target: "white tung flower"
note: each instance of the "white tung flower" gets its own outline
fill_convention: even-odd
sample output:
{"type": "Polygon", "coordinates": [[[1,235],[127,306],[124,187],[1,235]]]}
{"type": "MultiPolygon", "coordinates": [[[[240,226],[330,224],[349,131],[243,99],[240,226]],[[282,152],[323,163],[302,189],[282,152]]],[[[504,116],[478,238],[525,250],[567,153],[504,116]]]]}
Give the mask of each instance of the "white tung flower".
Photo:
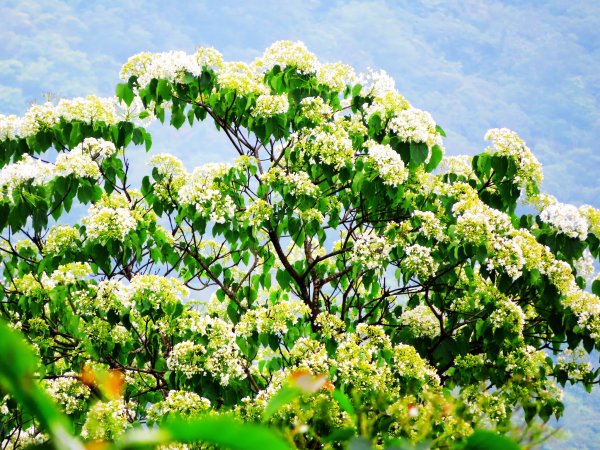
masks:
{"type": "Polygon", "coordinates": [[[261,62],[264,72],[267,72],[277,65],[283,69],[288,66],[292,66],[302,73],[312,73],[318,68],[319,64],[316,56],[306,48],[305,44],[299,41],[295,42],[291,41],[277,41],[265,50],[261,62]]]}
{"type": "Polygon", "coordinates": [[[540,214],[540,219],[545,223],[547,223],[557,229],[557,231],[571,237],[583,240],[587,238],[589,225],[587,219],[581,215],[579,209],[573,205],[560,203],[549,204],[540,214]]]}
{"type": "Polygon", "coordinates": [[[155,53],[143,52],[130,57],[121,70],[120,76],[122,80],[126,81],[132,76],[136,76],[139,84],[143,87],[150,83],[151,79],[165,79],[173,82],[182,80],[184,74],[187,73],[197,76],[202,73],[202,64],[206,62],[201,55],[189,55],[181,51],[168,51],[170,52],[155,53]]]}
{"type": "Polygon", "coordinates": [[[417,305],[415,308],[404,311],[401,317],[402,324],[409,327],[415,336],[420,337],[427,337],[434,338],[440,334],[440,321],[429,307],[425,305],[417,305]]]}
{"type": "Polygon", "coordinates": [[[364,233],[355,240],[350,259],[352,262],[361,263],[368,269],[375,269],[381,267],[383,261],[387,259],[392,247],[385,237],[377,235],[373,230],[364,233]]]}
{"type": "Polygon", "coordinates": [[[51,180],[55,175],[55,166],[50,163],[46,163],[34,158],[27,154],[24,154],[21,160],[13,164],[9,164],[0,169],[0,193],[5,190],[8,198],[12,197],[14,189],[26,182],[32,180],[32,185],[41,185],[51,180]]]}
{"type": "Polygon", "coordinates": [[[430,148],[436,145],[443,149],[441,135],[437,132],[435,122],[432,117],[428,112],[420,110],[416,108],[411,107],[401,111],[397,115],[397,116],[391,119],[388,126],[390,130],[397,134],[403,142],[425,143],[430,148]]]}
{"type": "Polygon", "coordinates": [[[106,206],[100,203],[96,203],[89,208],[88,216],[82,220],[86,226],[86,234],[89,239],[104,241],[112,239],[123,241],[127,235],[137,227],[137,222],[129,208],[125,207],[116,207],[106,206]]]}
{"type": "Polygon", "coordinates": [[[56,108],[57,114],[68,121],[78,120],[88,123],[98,122],[100,121],[109,124],[114,124],[118,122],[116,107],[117,105],[117,99],[114,97],[103,98],[91,95],[84,98],[80,97],[72,99],[64,99],[60,100],[56,108]]]}
{"type": "Polygon", "coordinates": [[[22,126],[22,118],[15,115],[9,115],[7,116],[0,114],[0,140],[10,139],[14,140],[18,138],[20,130],[22,126]]]}
{"type": "Polygon", "coordinates": [[[368,160],[372,161],[384,183],[393,186],[397,186],[405,182],[408,177],[408,171],[405,167],[400,155],[388,145],[384,145],[378,144],[373,141],[369,141],[367,144],[368,150],[368,160]]]}
{"type": "Polygon", "coordinates": [[[279,95],[273,95],[263,94],[258,97],[256,101],[256,105],[254,109],[251,113],[252,116],[257,117],[270,117],[279,114],[283,114],[288,111],[289,105],[287,94],[279,95]]]}
{"type": "Polygon", "coordinates": [[[585,249],[581,258],[578,259],[573,262],[573,265],[576,271],[577,275],[583,278],[588,282],[594,277],[595,270],[594,263],[594,259],[589,249],[585,249]]]}
{"type": "Polygon", "coordinates": [[[394,79],[384,70],[376,71],[370,68],[369,68],[366,73],[363,73],[358,76],[358,83],[363,86],[361,93],[363,95],[371,95],[375,97],[379,97],[383,96],[388,92],[396,92],[394,79]]]}
{"type": "Polygon", "coordinates": [[[352,84],[356,78],[353,68],[343,63],[337,62],[338,63],[324,64],[319,67],[317,71],[317,80],[319,83],[329,87],[334,90],[338,91],[342,91],[348,84],[352,84]]]}

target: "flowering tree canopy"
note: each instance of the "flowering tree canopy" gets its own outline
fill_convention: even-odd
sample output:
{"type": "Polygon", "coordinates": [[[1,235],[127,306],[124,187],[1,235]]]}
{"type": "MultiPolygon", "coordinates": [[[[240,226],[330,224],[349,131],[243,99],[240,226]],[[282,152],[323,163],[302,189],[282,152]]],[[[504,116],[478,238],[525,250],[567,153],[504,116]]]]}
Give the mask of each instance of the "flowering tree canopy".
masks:
{"type": "MultiPolygon", "coordinates": [[[[594,280],[594,261],[600,255],[600,210],[567,205],[541,193],[542,167],[515,132],[494,128],[485,134],[490,145],[477,155],[444,157],[443,131],[428,113],[411,106],[383,71],[357,75],[347,64],[323,64],[299,42],[276,42],[252,63],[226,62],[214,48],[200,48],[196,52],[140,53],[123,65],[116,98],[87,97],[32,106],[23,117],[0,116],[0,257],[2,261],[0,317],[24,334],[41,361],[36,377],[85,440],[113,440],[137,423],[160,424],[177,415],[192,417],[232,414],[245,421],[275,424],[297,448],[333,447],[358,435],[381,445],[397,437],[442,446],[470,435],[475,427],[507,428],[514,410],[522,410],[527,422],[562,414],[560,384],[581,383],[588,387],[598,382],[600,372],[584,359],[600,342],[600,279],[594,280]],[[212,122],[231,142],[232,161],[189,168],[175,155],[151,152],[152,140],[144,126],[156,119],[180,129],[185,123],[212,122]],[[140,186],[132,186],[128,154],[146,151],[152,156],[140,186]],[[279,394],[287,385],[299,388],[299,396],[284,402],[279,394]]],[[[0,409],[4,448],[47,440],[25,407],[6,394],[0,409]]]]}

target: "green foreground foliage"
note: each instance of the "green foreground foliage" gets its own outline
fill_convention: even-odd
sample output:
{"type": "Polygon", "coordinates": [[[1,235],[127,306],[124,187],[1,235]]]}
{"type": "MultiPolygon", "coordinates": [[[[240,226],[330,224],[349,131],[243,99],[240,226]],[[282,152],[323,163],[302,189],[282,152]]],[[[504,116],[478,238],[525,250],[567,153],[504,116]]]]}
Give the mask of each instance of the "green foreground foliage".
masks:
{"type": "Polygon", "coordinates": [[[90,97],[32,106],[23,117],[0,116],[1,388],[0,422],[3,448],[53,444],[58,448],[106,447],[249,448],[518,448],[512,437],[527,447],[548,436],[543,423],[563,413],[560,384],[581,383],[588,389],[598,382],[600,372],[585,357],[600,345],[600,279],[594,277],[594,262],[600,255],[600,210],[567,205],[541,193],[542,167],[522,140],[508,129],[488,130],[489,147],[474,157],[444,157],[443,132],[429,114],[411,106],[384,72],[357,75],[344,64],[321,64],[301,43],[277,42],[252,64],[225,62],[216,50],[203,48],[192,55],[176,52],[134,55],[123,67],[116,100],[90,97]],[[188,171],[181,160],[168,153],[151,154],[148,173],[136,188],[128,158],[129,152],[151,152],[152,138],[145,126],[154,118],[178,128],[209,120],[227,137],[237,158],[230,163],[211,163],[188,171]],[[519,203],[538,213],[518,214],[519,203]]]}

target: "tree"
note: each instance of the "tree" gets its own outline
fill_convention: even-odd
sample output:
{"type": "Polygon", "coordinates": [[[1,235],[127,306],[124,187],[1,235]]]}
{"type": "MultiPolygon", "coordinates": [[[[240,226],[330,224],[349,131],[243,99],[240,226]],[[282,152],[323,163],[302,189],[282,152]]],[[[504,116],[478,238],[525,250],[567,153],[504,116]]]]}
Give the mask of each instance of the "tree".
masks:
{"type": "MultiPolygon", "coordinates": [[[[600,279],[592,282],[594,258],[600,255],[600,211],[588,206],[577,208],[540,193],[541,166],[524,142],[512,131],[496,128],[485,134],[491,145],[475,157],[444,157],[443,132],[429,114],[410,105],[383,71],[358,75],[342,63],[323,64],[299,42],[276,42],[251,64],[224,61],[215,49],[201,48],[191,55],[180,52],[136,54],[123,66],[115,100],[90,97],[32,106],[23,117],[0,116],[0,217],[2,270],[0,314],[11,327],[22,331],[40,359],[38,378],[85,440],[113,440],[136,423],[161,424],[176,414],[186,417],[232,414],[248,422],[263,421],[278,426],[297,448],[336,447],[356,435],[380,444],[400,438],[442,447],[460,441],[478,427],[508,430],[514,410],[523,409],[526,422],[562,415],[559,383],[597,384],[599,372],[584,357],[598,346],[600,331],[600,279]],[[137,189],[130,185],[129,151],[150,151],[152,140],[144,125],[155,118],[176,127],[208,120],[227,136],[237,158],[230,163],[211,163],[188,172],[180,158],[156,152],[149,159],[152,169],[137,189]]],[[[45,440],[27,409],[6,395],[2,409],[4,445],[18,445],[45,440]]]]}

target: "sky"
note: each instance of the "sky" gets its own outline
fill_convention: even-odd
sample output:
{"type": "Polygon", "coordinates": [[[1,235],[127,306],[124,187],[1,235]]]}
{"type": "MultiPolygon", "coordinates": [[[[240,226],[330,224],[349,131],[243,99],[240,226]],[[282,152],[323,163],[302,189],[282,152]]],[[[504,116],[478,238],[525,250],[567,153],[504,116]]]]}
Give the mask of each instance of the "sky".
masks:
{"type": "MultiPolygon", "coordinates": [[[[544,190],[569,203],[600,205],[600,1],[478,1],[405,1],[247,0],[243,2],[190,0],[175,2],[147,0],[96,1],[78,0],[0,0],[0,113],[22,114],[32,101],[41,101],[46,91],[62,97],[114,94],[120,67],[131,55],[141,51],[193,50],[199,46],[212,46],[222,52],[227,60],[250,61],[277,39],[301,40],[324,62],[343,61],[363,72],[367,67],[386,70],[396,81],[397,88],[415,106],[429,111],[447,133],[447,154],[475,154],[486,147],[483,137],[488,128],[506,127],[518,132],[545,167],[544,190]]],[[[154,125],[156,151],[171,151],[194,164],[231,158],[223,138],[211,129],[174,131],[154,125]]]]}
{"type": "MultiPolygon", "coordinates": [[[[386,70],[396,81],[397,88],[416,107],[427,110],[446,131],[446,154],[475,154],[487,147],[482,137],[489,128],[506,127],[518,132],[545,167],[544,190],[564,201],[579,205],[589,203],[600,209],[600,2],[591,0],[447,1],[427,0],[423,1],[247,0],[242,2],[189,0],[172,1],[138,0],[105,1],[75,0],[0,0],[0,114],[23,114],[32,101],[41,102],[46,92],[65,98],[94,94],[104,96],[113,95],[120,67],[131,55],[143,51],[183,50],[191,53],[199,46],[212,46],[222,52],[227,60],[251,61],[276,40],[301,40],[324,62],[342,61],[355,67],[358,72],[370,68],[386,70]]],[[[170,151],[192,165],[229,159],[233,156],[224,139],[207,122],[205,127],[177,131],[157,124],[152,127],[155,145],[153,151],[170,151]]],[[[133,159],[142,164],[142,155],[133,159]]]]}

